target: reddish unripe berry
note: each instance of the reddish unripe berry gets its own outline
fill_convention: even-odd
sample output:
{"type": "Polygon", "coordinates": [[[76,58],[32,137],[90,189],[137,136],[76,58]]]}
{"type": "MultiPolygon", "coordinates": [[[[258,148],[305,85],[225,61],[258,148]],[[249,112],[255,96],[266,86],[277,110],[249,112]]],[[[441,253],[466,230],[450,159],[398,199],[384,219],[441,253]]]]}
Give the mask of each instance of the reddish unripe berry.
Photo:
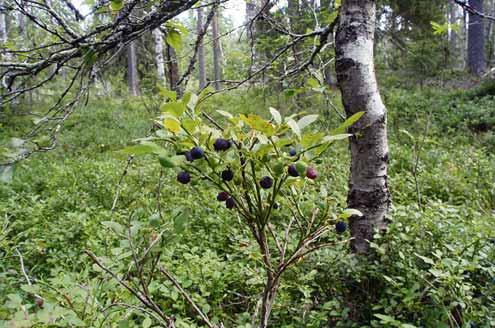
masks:
{"type": "Polygon", "coordinates": [[[313,180],[317,178],[317,172],[315,168],[313,167],[308,167],[306,173],[306,177],[313,180]]]}

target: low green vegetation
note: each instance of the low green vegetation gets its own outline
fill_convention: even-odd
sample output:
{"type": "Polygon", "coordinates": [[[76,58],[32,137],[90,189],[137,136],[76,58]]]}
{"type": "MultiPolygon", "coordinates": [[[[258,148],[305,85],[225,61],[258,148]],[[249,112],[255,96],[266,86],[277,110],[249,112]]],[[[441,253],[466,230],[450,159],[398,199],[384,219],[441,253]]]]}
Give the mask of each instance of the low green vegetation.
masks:
{"type": "MultiPolygon", "coordinates": [[[[253,314],[257,312],[264,282],[264,272],[259,251],[245,227],[222,202],[215,201],[218,191],[204,183],[182,185],[176,181],[177,170],[162,170],[157,159],[151,156],[137,157],[131,161],[119,151],[134,140],[149,135],[158,114],[139,102],[94,99],[88,106],[74,115],[67,123],[56,150],[36,155],[16,165],[13,181],[0,186],[0,327],[154,327],[159,322],[152,314],[138,310],[138,300],[90,260],[86,250],[96,254],[104,266],[123,275],[132,272],[129,240],[139,248],[160,237],[160,244],[152,251],[161,252],[161,261],[214,323],[223,322],[226,327],[253,327],[253,314]]],[[[390,156],[390,187],[393,199],[389,232],[372,242],[373,256],[365,263],[348,252],[347,233],[331,235],[336,245],[303,258],[286,273],[273,309],[272,327],[352,327],[351,318],[369,318],[372,327],[453,327],[460,316],[465,327],[493,327],[495,323],[495,135],[495,97],[488,87],[471,91],[382,89],[389,110],[390,156]],[[362,304],[349,304],[348,295],[355,289],[362,289],[362,304]]],[[[236,113],[254,113],[269,119],[269,106],[277,107],[284,115],[308,108],[308,114],[320,113],[320,129],[335,127],[341,123],[335,111],[328,112],[323,95],[269,95],[255,89],[212,97],[204,108],[216,118],[218,109],[236,113]]],[[[341,141],[328,150],[317,167],[317,181],[323,186],[335,209],[345,209],[348,162],[346,143],[341,141]]],[[[169,315],[175,316],[177,327],[200,327],[204,324],[166,277],[157,270],[149,287],[153,299],[169,315]]],[[[7,123],[0,134],[4,139],[13,130],[21,131],[29,122],[7,123]]],[[[320,192],[304,198],[305,204],[319,204],[320,192]]]]}

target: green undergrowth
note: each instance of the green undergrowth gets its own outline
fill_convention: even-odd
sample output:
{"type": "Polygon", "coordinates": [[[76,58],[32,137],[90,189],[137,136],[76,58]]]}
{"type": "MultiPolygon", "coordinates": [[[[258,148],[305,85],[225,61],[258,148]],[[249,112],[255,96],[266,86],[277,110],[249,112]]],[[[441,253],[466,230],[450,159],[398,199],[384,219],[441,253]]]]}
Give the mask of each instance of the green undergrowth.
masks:
{"type": "MultiPolygon", "coordinates": [[[[263,282],[260,256],[255,245],[231,214],[221,204],[213,201],[217,194],[205,187],[177,185],[174,172],[160,174],[159,163],[147,157],[133,159],[121,181],[128,159],[117,151],[133,140],[148,135],[155,113],[147,111],[140,101],[120,101],[100,99],[93,101],[68,121],[55,151],[35,155],[17,165],[12,183],[0,184],[0,327],[149,327],[157,324],[151,315],[128,308],[112,306],[115,302],[138,305],[137,300],[107,275],[93,265],[84,251],[89,249],[115,269],[128,263],[129,254],[123,253],[124,245],[109,222],[132,225],[138,240],[148,241],[161,228],[166,234],[161,263],[172,272],[214,322],[224,322],[225,327],[252,327],[252,315],[256,312],[263,282]],[[20,255],[32,284],[27,282],[21,270],[20,255]],[[43,306],[36,305],[36,294],[44,298],[43,306]],[[157,218],[157,205],[162,209],[163,218],[157,218]]],[[[273,310],[272,327],[452,327],[457,310],[462,316],[462,326],[491,327],[495,325],[495,189],[495,169],[493,123],[494,97],[481,93],[390,89],[382,91],[389,110],[390,168],[389,186],[393,197],[389,232],[373,241],[374,254],[367,262],[350,254],[346,243],[327,249],[306,258],[288,273],[273,310]],[[348,303],[347,295],[357,288],[361,289],[366,303],[357,307],[348,303]],[[368,325],[353,323],[354,308],[360,308],[360,318],[368,318],[368,325]]],[[[269,116],[268,107],[273,106],[284,112],[305,111],[309,113],[327,113],[320,117],[321,127],[338,126],[337,112],[328,113],[322,96],[309,93],[298,99],[251,90],[210,98],[204,108],[216,118],[216,109],[269,116]]],[[[345,207],[349,161],[347,147],[344,141],[328,152],[318,169],[338,207],[345,207]]],[[[150,286],[150,292],[166,313],[176,316],[177,327],[201,327],[202,323],[164,276],[157,275],[150,286]]],[[[27,123],[10,121],[0,133],[5,140],[11,131],[24,131],[27,123]]]]}

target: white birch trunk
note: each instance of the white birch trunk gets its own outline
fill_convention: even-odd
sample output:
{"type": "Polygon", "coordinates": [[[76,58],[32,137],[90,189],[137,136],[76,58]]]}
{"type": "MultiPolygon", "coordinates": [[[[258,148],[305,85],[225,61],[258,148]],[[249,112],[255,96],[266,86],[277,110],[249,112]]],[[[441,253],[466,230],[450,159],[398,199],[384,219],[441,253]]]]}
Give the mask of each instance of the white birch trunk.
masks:
{"type": "Polygon", "coordinates": [[[132,96],[139,96],[140,94],[139,88],[139,84],[137,68],[136,41],[131,41],[128,45],[127,50],[127,54],[128,76],[128,83],[129,91],[132,96]]]}
{"type": "Polygon", "coordinates": [[[387,223],[386,215],[390,204],[390,198],[387,182],[388,150],[386,109],[380,96],[375,75],[373,50],[376,12],[374,0],[343,0],[341,9],[339,26],[336,35],[336,67],[337,77],[342,94],[342,100],[348,117],[360,111],[367,112],[349,131],[355,135],[350,140],[351,163],[349,183],[348,206],[363,212],[363,217],[354,216],[349,219],[351,234],[354,239],[351,244],[353,251],[366,254],[369,250],[369,240],[372,240],[374,229],[385,230],[387,223]]]}
{"type": "Polygon", "coordinates": [[[157,68],[157,76],[158,80],[162,85],[166,85],[165,68],[165,63],[163,51],[163,34],[159,28],[156,29],[152,31],[155,45],[155,60],[157,68]]]}

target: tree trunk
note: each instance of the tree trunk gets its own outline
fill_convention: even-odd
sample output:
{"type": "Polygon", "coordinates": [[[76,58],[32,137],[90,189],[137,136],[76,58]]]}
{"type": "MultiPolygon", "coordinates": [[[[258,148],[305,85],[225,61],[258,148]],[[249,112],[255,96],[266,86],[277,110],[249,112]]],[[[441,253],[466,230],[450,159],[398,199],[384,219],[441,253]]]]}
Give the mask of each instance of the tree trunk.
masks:
{"type": "Polygon", "coordinates": [[[221,89],[221,85],[220,80],[222,79],[221,68],[221,53],[219,33],[219,12],[218,8],[217,8],[212,21],[212,28],[213,50],[214,86],[217,91],[221,89]]]}
{"type": "Polygon", "coordinates": [[[458,43],[458,34],[453,26],[457,25],[458,19],[458,5],[454,3],[450,3],[449,6],[449,16],[448,14],[449,23],[452,27],[449,30],[449,44],[450,62],[454,68],[458,66],[457,63],[459,62],[458,43]]]}
{"type": "MultiPolygon", "coordinates": [[[[18,17],[18,21],[19,35],[24,38],[25,38],[26,28],[26,23],[25,16],[23,13],[19,12],[18,17]]],[[[24,10],[25,8],[25,1],[23,0],[20,1],[20,5],[24,10]]],[[[24,39],[23,41],[25,41],[24,39]]]]}
{"type": "Polygon", "coordinates": [[[127,51],[128,81],[129,93],[133,96],[140,96],[139,83],[137,67],[136,42],[136,41],[132,41],[128,44],[127,51]]]}
{"type": "MultiPolygon", "coordinates": [[[[483,74],[486,68],[485,55],[485,42],[484,33],[483,20],[480,16],[473,14],[469,14],[468,41],[468,66],[469,70],[472,74],[479,75],[483,74]]],[[[483,0],[469,0],[469,5],[474,9],[480,12],[483,12],[483,0]]]]}
{"type": "Polygon", "coordinates": [[[3,10],[3,2],[4,1],[0,0],[0,44],[4,45],[8,40],[7,26],[6,21],[6,11],[3,10]]]}
{"type": "Polygon", "coordinates": [[[179,69],[176,52],[175,52],[174,48],[167,44],[166,50],[167,72],[167,77],[169,85],[170,90],[176,91],[178,99],[182,96],[182,89],[178,87],[179,75],[179,69]]]}
{"type": "Polygon", "coordinates": [[[165,63],[163,52],[163,34],[159,28],[155,29],[152,33],[153,34],[155,45],[155,60],[157,68],[157,76],[159,83],[163,84],[164,86],[166,82],[165,73],[165,67],[164,63],[165,63]]]}
{"type": "Polygon", "coordinates": [[[250,51],[250,55],[251,59],[248,73],[249,75],[256,70],[257,63],[258,61],[257,57],[256,40],[256,23],[254,19],[256,15],[256,0],[246,0],[246,29],[247,41],[249,45],[250,51]]]}
{"type": "Polygon", "coordinates": [[[379,94],[374,67],[374,56],[373,52],[376,9],[374,0],[343,0],[341,9],[339,25],[336,35],[336,67],[337,77],[341,91],[343,104],[348,118],[359,111],[366,111],[365,115],[348,130],[354,135],[350,140],[351,163],[349,183],[348,207],[362,211],[363,217],[352,216],[349,221],[351,234],[355,239],[351,242],[352,251],[365,254],[369,252],[369,242],[373,237],[374,229],[384,230],[387,225],[386,215],[390,204],[390,198],[387,182],[388,150],[386,109],[379,94]]]}
{"type": "MultiPolygon", "coordinates": [[[[206,87],[206,73],[205,60],[204,45],[203,40],[201,40],[198,47],[198,69],[199,89],[201,90],[206,87]]],[[[197,27],[197,34],[200,35],[203,31],[203,15],[202,8],[198,8],[197,27]]]]}
{"type": "MultiPolygon", "coordinates": [[[[495,46],[493,38],[494,33],[494,24],[493,20],[488,20],[487,22],[486,33],[485,44],[487,44],[488,45],[486,63],[491,66],[492,63],[495,46]]],[[[494,0],[490,0],[486,9],[486,12],[493,16],[495,15],[495,2],[494,0]]]]}

